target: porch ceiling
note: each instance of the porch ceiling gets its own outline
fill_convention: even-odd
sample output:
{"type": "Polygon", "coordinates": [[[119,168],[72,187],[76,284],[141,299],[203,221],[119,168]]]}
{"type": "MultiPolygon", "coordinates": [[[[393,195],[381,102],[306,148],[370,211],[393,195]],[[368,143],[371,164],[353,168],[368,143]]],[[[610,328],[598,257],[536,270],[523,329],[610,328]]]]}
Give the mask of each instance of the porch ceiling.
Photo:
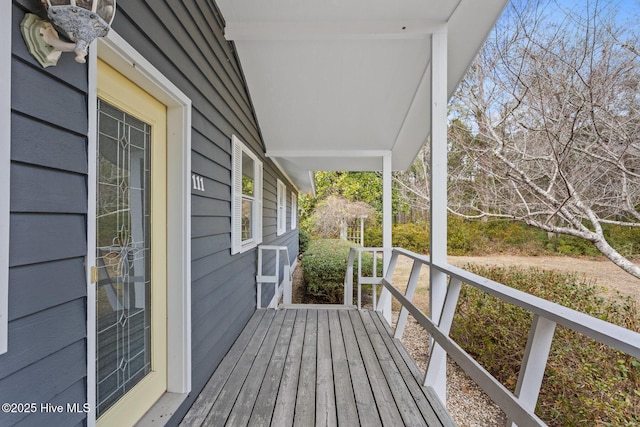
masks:
{"type": "Polygon", "coordinates": [[[448,94],[452,94],[508,0],[403,0],[391,2],[387,0],[271,0],[216,0],[226,22],[225,37],[235,42],[265,143],[268,156],[274,158],[303,192],[311,189],[309,170],[382,170],[382,154],[392,152],[392,169],[401,171],[408,167],[428,136],[430,127],[430,35],[435,32],[448,31],[448,94]]]}

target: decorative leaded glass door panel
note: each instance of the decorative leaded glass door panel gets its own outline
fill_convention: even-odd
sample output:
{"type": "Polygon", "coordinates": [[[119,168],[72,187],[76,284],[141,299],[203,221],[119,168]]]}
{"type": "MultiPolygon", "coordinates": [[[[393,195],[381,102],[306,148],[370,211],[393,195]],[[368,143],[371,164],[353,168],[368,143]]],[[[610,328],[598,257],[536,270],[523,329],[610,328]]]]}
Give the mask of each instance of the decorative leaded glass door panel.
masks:
{"type": "Polygon", "coordinates": [[[98,75],[98,110],[96,222],[96,372],[97,384],[96,397],[99,422],[122,426],[121,419],[135,420],[148,409],[166,389],[166,138],[166,107],[106,64],[99,62],[98,75]]]}

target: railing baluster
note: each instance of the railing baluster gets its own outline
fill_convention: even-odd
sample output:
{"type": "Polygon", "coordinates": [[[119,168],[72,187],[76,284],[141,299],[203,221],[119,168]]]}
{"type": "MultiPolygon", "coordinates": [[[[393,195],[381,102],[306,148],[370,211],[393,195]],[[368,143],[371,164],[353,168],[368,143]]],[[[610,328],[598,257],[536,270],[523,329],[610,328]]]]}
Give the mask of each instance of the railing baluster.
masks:
{"type": "MultiPolygon", "coordinates": [[[[549,354],[555,331],[556,322],[549,320],[534,314],[525,352],[514,395],[519,399],[522,406],[532,411],[535,409],[545,370],[549,354]]],[[[507,426],[515,427],[515,423],[509,420],[507,426]]]]}
{"type": "MultiPolygon", "coordinates": [[[[438,325],[442,332],[448,336],[451,328],[462,284],[461,280],[457,278],[451,278],[448,286],[444,304],[438,325]]],[[[424,385],[430,385],[442,380],[442,375],[446,375],[446,351],[436,342],[432,340],[432,347],[427,368],[425,372],[424,385]]],[[[446,378],[443,380],[446,382],[446,378]]]]}
{"type": "MultiPolygon", "coordinates": [[[[405,294],[405,297],[412,302],[416,290],[419,277],[422,265],[423,264],[415,260],[414,259],[405,294]]],[[[400,312],[396,326],[396,329],[394,334],[394,338],[401,340],[402,339],[404,330],[406,325],[408,314],[408,310],[403,306],[400,312]]]]}

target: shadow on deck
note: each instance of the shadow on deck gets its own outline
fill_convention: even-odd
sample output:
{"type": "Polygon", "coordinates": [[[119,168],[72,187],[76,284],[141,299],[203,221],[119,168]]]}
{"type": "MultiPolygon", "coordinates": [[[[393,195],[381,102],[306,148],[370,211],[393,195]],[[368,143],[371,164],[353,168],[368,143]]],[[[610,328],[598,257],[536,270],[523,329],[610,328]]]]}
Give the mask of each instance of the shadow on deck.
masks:
{"type": "Polygon", "coordinates": [[[455,424],[431,388],[421,386],[417,369],[399,342],[393,340],[388,327],[378,313],[337,308],[317,309],[288,309],[278,310],[257,310],[181,423],[184,426],[241,426],[245,425],[274,426],[311,425],[373,426],[378,425],[439,426],[455,424]]]}

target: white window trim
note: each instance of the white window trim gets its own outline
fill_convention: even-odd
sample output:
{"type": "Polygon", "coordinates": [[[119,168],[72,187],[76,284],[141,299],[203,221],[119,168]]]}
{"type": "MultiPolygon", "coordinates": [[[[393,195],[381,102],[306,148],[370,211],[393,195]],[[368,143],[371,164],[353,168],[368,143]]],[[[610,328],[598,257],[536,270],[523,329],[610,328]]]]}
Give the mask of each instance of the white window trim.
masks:
{"type": "Polygon", "coordinates": [[[297,228],[297,195],[296,193],[292,191],[291,194],[291,230],[293,230],[297,228]]]}
{"type": "Polygon", "coordinates": [[[0,170],[0,303],[0,354],[6,353],[8,349],[8,291],[9,269],[9,240],[10,218],[10,184],[11,110],[11,59],[12,1],[2,1],[0,5],[0,26],[4,41],[0,45],[0,170]]]}
{"type": "Polygon", "coordinates": [[[262,242],[263,171],[263,165],[259,158],[236,136],[232,134],[231,209],[231,254],[242,253],[254,248],[262,242]],[[243,241],[241,236],[242,224],[242,153],[247,154],[254,162],[254,202],[255,202],[252,219],[254,234],[250,239],[243,241]]]}
{"type": "MultiPolygon", "coordinates": [[[[106,37],[101,39],[90,49],[89,78],[89,151],[89,188],[88,195],[89,199],[88,218],[95,217],[96,177],[96,119],[97,101],[96,92],[97,48],[100,58],[167,106],[167,144],[168,148],[167,185],[168,202],[167,215],[167,257],[170,261],[167,266],[167,299],[172,302],[167,307],[168,362],[167,391],[146,414],[140,422],[152,417],[170,416],[187,397],[192,388],[191,375],[191,185],[191,100],[112,29],[106,37]]],[[[87,340],[87,396],[91,409],[87,417],[88,426],[94,426],[96,422],[95,413],[96,394],[95,353],[96,338],[95,325],[95,286],[87,271],[87,321],[88,325],[87,340]]],[[[88,221],[88,248],[95,247],[96,236],[95,221],[88,221]]],[[[89,249],[87,256],[87,266],[95,265],[95,252],[89,249]]]]}
{"type": "Polygon", "coordinates": [[[277,223],[277,237],[285,233],[287,229],[286,224],[286,198],[287,200],[286,191],[286,185],[279,179],[277,179],[277,193],[276,197],[277,223]]]}

